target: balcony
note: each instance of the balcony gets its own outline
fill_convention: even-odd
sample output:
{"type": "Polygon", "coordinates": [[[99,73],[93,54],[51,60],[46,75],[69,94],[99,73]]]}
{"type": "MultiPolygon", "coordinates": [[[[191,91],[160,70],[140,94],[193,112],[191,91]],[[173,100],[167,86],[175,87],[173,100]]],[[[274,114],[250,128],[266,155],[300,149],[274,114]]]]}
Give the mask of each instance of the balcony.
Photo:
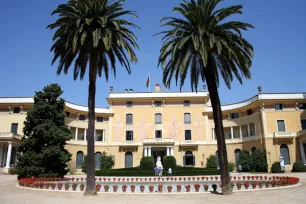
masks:
{"type": "Polygon", "coordinates": [[[306,135],[306,129],[302,130],[300,130],[297,135],[297,136],[301,136],[306,135]]]}
{"type": "Polygon", "coordinates": [[[179,146],[185,147],[189,147],[198,146],[198,143],[196,141],[190,140],[182,140],[184,141],[179,141],[179,146]]]}
{"type": "Polygon", "coordinates": [[[138,143],[140,142],[130,141],[122,141],[124,142],[120,142],[119,146],[126,147],[133,147],[141,145],[138,143]]]}
{"type": "Polygon", "coordinates": [[[147,138],[149,139],[144,139],[143,142],[143,144],[147,144],[150,145],[154,144],[161,145],[159,144],[170,145],[174,145],[174,143],[175,143],[173,139],[169,138],[147,138]]]}
{"type": "Polygon", "coordinates": [[[291,139],[295,137],[296,135],[296,133],[288,132],[274,132],[274,138],[277,139],[291,139]]]}
{"type": "Polygon", "coordinates": [[[21,136],[17,134],[10,132],[0,132],[0,139],[12,139],[16,138],[17,139],[21,139],[21,136]]]}

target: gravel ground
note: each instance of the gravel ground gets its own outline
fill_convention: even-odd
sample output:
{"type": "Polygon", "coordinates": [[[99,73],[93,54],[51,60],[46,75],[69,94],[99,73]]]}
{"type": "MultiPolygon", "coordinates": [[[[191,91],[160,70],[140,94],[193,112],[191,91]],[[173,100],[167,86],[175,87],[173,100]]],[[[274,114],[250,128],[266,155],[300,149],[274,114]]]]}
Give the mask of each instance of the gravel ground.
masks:
{"type": "Polygon", "coordinates": [[[156,204],[160,203],[175,204],[181,204],[206,203],[219,203],[236,204],[241,202],[251,204],[255,203],[266,204],[273,204],[275,203],[280,204],[284,203],[301,204],[306,204],[306,184],[306,173],[297,173],[293,174],[287,174],[285,175],[299,177],[302,185],[298,187],[284,189],[249,192],[243,192],[235,193],[230,196],[224,196],[212,194],[179,194],[174,195],[168,194],[157,195],[159,194],[152,195],[148,194],[142,195],[102,194],[92,197],[84,197],[82,193],[74,193],[52,192],[37,191],[25,189],[16,188],[16,176],[0,175],[0,204],[69,204],[88,203],[92,204],[99,203],[108,203],[115,204],[119,203],[134,204],[147,204],[152,203],[156,204]]]}

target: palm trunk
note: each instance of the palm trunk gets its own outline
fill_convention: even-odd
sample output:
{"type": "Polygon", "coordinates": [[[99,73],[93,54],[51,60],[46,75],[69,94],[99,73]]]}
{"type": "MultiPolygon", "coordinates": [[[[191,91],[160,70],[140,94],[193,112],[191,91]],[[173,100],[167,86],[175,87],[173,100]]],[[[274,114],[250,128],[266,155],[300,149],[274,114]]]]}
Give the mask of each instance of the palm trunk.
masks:
{"type": "Polygon", "coordinates": [[[88,120],[87,141],[87,182],[86,189],[84,195],[87,196],[93,195],[97,195],[97,193],[95,183],[95,154],[94,156],[95,148],[95,140],[94,136],[95,128],[95,101],[96,87],[97,65],[97,54],[93,53],[90,58],[89,80],[89,85],[88,106],[88,120]]]}
{"type": "Polygon", "coordinates": [[[212,71],[208,71],[206,74],[206,79],[209,93],[213,110],[213,114],[215,126],[215,133],[217,140],[218,152],[220,168],[221,176],[222,190],[222,194],[224,195],[228,195],[232,193],[232,189],[229,171],[228,165],[228,161],[226,145],[224,132],[223,125],[222,113],[220,101],[218,93],[218,90],[214,75],[212,71]]]}

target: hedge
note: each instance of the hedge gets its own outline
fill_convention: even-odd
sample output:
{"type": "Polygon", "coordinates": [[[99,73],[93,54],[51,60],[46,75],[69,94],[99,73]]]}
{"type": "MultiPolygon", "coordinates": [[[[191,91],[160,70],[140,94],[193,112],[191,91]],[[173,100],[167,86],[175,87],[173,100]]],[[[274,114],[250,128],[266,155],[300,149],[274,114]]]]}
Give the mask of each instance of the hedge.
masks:
{"type": "Polygon", "coordinates": [[[176,161],[175,157],[171,156],[167,156],[163,158],[163,166],[164,170],[168,171],[169,168],[175,169],[176,167],[176,161]]]}
{"type": "Polygon", "coordinates": [[[152,157],[143,157],[140,162],[140,168],[146,170],[152,170],[152,172],[155,166],[154,162],[154,158],[152,157]]]}
{"type": "Polygon", "coordinates": [[[281,173],[281,169],[280,162],[274,162],[272,165],[272,169],[271,167],[272,173],[281,173]]]}
{"type": "Polygon", "coordinates": [[[299,161],[296,161],[293,165],[292,173],[293,172],[306,172],[306,167],[303,162],[299,161]]]}
{"type": "MultiPolygon", "coordinates": [[[[142,170],[138,168],[134,168],[134,172],[133,170],[132,172],[133,168],[129,169],[125,169],[103,170],[96,171],[96,176],[154,176],[154,171],[152,170],[153,171],[142,170]]],[[[216,169],[207,169],[197,170],[196,168],[193,170],[183,170],[184,168],[173,169],[173,176],[185,176],[210,175],[220,175],[220,171],[216,169]]],[[[167,176],[167,171],[163,171],[163,175],[166,176],[167,176]]]]}

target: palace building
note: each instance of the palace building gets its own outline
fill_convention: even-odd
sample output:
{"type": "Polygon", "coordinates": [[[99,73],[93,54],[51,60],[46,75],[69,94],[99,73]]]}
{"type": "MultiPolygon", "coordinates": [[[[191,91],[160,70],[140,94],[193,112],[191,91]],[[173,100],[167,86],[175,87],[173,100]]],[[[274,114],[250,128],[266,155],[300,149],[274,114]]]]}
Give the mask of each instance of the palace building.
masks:
{"type": "MultiPolygon", "coordinates": [[[[173,155],[176,159],[178,165],[185,166],[205,167],[207,158],[211,155],[217,155],[217,143],[215,134],[212,108],[208,92],[204,91],[196,92],[180,92],[174,93],[166,92],[157,84],[152,92],[135,92],[131,89],[118,93],[114,92],[112,86],[107,100],[109,108],[96,108],[95,138],[96,168],[99,168],[101,153],[104,151],[115,156],[115,168],[135,167],[139,166],[141,158],[145,156],[151,156],[155,159],[159,156],[173,155]]],[[[269,167],[283,155],[285,162],[286,170],[291,171],[294,162],[301,159],[306,165],[306,93],[263,93],[259,92],[254,97],[234,104],[222,105],[224,130],[226,139],[229,162],[238,163],[239,153],[243,150],[252,152],[258,149],[267,151],[267,159],[269,167]]],[[[0,168],[7,172],[9,167],[16,165],[17,160],[16,147],[21,142],[22,131],[27,112],[33,105],[33,98],[12,97],[10,98],[0,98],[0,168]]],[[[72,132],[72,139],[67,143],[66,147],[72,155],[72,164],[81,174],[82,160],[87,151],[86,132],[88,125],[87,115],[89,111],[87,107],[66,102],[65,110],[67,114],[66,123],[72,132]]]]}

